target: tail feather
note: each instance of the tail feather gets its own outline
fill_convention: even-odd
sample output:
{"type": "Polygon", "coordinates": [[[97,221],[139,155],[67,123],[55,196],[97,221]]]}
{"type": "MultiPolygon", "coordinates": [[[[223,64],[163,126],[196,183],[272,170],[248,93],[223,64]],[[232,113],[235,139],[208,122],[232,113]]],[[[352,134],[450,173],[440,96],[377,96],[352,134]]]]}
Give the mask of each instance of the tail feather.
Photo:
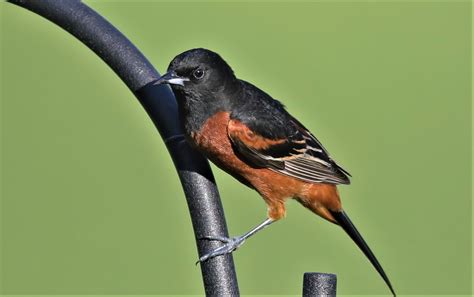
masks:
{"type": "Polygon", "coordinates": [[[394,296],[397,296],[387,276],[382,267],[373,253],[361,235],[356,228],[347,215],[343,210],[337,211],[330,211],[331,214],[337,222],[359,247],[372,264],[383,279],[390,290],[394,296]]]}

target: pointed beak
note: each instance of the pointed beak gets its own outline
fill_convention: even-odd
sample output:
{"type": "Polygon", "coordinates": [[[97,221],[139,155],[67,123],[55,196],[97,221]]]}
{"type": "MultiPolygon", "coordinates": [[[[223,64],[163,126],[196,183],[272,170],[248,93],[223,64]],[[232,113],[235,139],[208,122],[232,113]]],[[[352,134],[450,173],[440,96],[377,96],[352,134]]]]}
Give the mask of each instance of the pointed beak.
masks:
{"type": "Polygon", "coordinates": [[[170,84],[179,85],[184,86],[184,82],[190,80],[187,78],[178,76],[174,71],[170,71],[161,76],[158,80],[153,83],[153,85],[170,84]]]}

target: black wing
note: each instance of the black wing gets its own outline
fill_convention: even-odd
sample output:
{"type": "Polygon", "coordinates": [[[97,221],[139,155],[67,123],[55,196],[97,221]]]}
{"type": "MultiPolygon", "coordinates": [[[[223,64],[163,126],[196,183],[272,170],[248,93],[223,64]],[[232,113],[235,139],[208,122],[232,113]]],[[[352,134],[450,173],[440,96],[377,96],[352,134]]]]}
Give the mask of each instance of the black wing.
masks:
{"type": "Polygon", "coordinates": [[[349,173],[337,165],[335,161],[331,159],[328,153],[317,139],[303,126],[295,118],[290,118],[287,125],[291,125],[290,129],[286,126],[284,130],[289,130],[293,133],[282,138],[272,139],[263,136],[247,125],[238,120],[234,119],[230,120],[228,126],[228,134],[238,155],[253,166],[260,167],[265,167],[283,174],[297,178],[309,182],[316,183],[349,184],[350,182],[348,177],[349,173]]]}

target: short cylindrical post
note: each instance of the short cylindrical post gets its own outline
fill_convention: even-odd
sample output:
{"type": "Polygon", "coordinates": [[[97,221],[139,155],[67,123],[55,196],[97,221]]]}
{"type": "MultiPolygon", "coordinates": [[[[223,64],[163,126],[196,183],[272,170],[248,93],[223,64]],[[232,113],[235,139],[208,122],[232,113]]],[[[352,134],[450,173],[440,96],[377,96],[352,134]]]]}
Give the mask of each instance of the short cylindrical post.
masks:
{"type": "Polygon", "coordinates": [[[336,296],[337,277],[335,274],[321,273],[313,272],[309,272],[304,274],[303,286],[303,290],[302,297],[328,296],[336,296]]]}

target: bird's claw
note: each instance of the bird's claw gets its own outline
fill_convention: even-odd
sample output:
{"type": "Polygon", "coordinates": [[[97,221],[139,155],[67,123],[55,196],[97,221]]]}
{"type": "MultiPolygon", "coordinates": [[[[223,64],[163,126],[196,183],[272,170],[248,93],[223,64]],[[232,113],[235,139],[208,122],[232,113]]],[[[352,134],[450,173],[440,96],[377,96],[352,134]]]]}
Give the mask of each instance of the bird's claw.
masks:
{"type": "Polygon", "coordinates": [[[204,237],[200,237],[199,240],[204,240],[215,241],[219,241],[224,243],[228,243],[233,239],[229,238],[220,236],[202,236],[204,237]]]}
{"type": "Polygon", "coordinates": [[[206,240],[215,240],[223,243],[225,244],[221,246],[202,256],[199,259],[196,263],[196,265],[201,262],[203,262],[215,257],[231,253],[237,249],[245,242],[245,238],[241,237],[236,237],[230,238],[215,236],[206,236],[199,239],[206,240]]]}

